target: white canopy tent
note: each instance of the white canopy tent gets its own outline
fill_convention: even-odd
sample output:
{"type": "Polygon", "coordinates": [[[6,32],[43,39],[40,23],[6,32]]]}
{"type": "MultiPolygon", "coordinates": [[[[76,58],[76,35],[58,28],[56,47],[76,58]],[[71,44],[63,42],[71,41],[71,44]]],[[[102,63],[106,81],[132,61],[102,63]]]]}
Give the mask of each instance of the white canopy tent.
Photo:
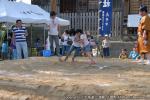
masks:
{"type": "MultiPolygon", "coordinates": [[[[15,2],[4,0],[0,0],[0,22],[7,22],[14,23],[17,19],[21,19],[23,22],[24,23],[30,23],[35,24],[42,23],[49,24],[47,23],[51,20],[50,19],[49,13],[44,10],[38,6],[36,5],[31,5],[21,2],[15,2]]],[[[70,25],[70,21],[59,18],[58,17],[59,23],[61,26],[65,26],[70,25]]]]}
{"type": "MultiPolygon", "coordinates": [[[[50,14],[38,6],[36,5],[32,5],[21,2],[15,2],[4,0],[0,0],[0,22],[11,23],[15,23],[17,19],[20,19],[24,22],[22,23],[31,24],[43,24],[44,26],[44,45],[46,40],[45,37],[45,30],[46,28],[44,24],[48,24],[50,20],[50,14]]],[[[57,17],[58,21],[61,27],[62,26],[66,26],[70,25],[70,21],[68,20],[67,20],[57,17]]],[[[31,41],[32,39],[32,31],[31,33],[31,41]]]]}

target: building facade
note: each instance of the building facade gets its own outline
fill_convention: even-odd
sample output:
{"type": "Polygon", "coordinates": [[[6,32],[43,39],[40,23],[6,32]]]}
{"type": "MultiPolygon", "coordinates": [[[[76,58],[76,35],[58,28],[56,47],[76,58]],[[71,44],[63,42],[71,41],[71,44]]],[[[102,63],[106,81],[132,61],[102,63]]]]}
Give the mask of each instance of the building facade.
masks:
{"type": "MultiPolygon", "coordinates": [[[[98,3],[99,5],[98,0],[57,0],[57,12],[60,17],[67,19],[71,21],[71,25],[67,28],[81,28],[84,30],[88,30],[92,32],[93,33],[98,34],[98,3]]],[[[138,14],[140,5],[143,4],[147,6],[148,6],[148,10],[150,11],[150,0],[113,0],[113,12],[112,29],[113,39],[117,40],[124,39],[124,37],[132,40],[132,38],[134,39],[136,35],[136,32],[137,28],[129,28],[127,27],[128,17],[129,14],[138,14]]],[[[39,5],[43,8],[48,11],[50,11],[50,6],[51,0],[32,0],[32,3],[35,4],[39,5]]]]}
{"type": "Polygon", "coordinates": [[[98,4],[97,0],[60,0],[60,13],[65,13],[80,12],[86,12],[93,11],[97,11],[98,5],[98,4]]]}
{"type": "Polygon", "coordinates": [[[135,40],[137,35],[137,27],[132,27],[128,28],[127,25],[128,19],[128,15],[137,14],[139,14],[139,9],[140,5],[144,5],[148,7],[149,14],[150,12],[150,0],[124,0],[123,13],[123,27],[124,25],[123,30],[123,35],[122,36],[128,37],[128,40],[135,40]]]}

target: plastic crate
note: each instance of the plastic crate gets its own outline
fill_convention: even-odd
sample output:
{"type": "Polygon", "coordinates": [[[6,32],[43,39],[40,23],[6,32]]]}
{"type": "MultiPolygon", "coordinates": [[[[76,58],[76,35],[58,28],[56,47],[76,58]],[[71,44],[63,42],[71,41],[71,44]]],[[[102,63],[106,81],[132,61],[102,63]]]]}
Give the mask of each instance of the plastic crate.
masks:
{"type": "Polygon", "coordinates": [[[49,57],[53,54],[51,54],[51,50],[43,50],[43,57],[49,57]]]}

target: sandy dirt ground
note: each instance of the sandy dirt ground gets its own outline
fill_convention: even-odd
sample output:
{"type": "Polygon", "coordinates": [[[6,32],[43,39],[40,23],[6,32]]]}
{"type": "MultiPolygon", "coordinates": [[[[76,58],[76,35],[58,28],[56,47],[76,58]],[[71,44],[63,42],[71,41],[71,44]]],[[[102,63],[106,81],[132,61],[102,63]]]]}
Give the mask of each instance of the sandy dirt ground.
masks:
{"type": "Polygon", "coordinates": [[[138,63],[131,62],[131,60],[122,60],[110,58],[103,59],[101,58],[94,58],[98,63],[95,65],[89,65],[87,58],[77,58],[78,62],[71,63],[70,60],[67,62],[58,62],[58,57],[45,58],[37,57],[33,57],[25,60],[7,61],[1,61],[0,64],[0,100],[150,100],[150,66],[137,64],[138,63]]]}

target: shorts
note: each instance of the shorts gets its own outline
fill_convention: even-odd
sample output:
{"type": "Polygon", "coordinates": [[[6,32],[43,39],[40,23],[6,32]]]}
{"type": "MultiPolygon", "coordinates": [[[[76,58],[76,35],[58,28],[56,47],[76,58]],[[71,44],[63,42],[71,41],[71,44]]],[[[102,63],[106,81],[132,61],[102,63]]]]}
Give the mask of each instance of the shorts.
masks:
{"type": "Polygon", "coordinates": [[[89,43],[88,45],[86,45],[83,49],[84,52],[91,52],[91,47],[89,43]]]}
{"type": "Polygon", "coordinates": [[[69,56],[73,51],[75,51],[74,56],[79,56],[80,54],[80,47],[77,47],[72,45],[70,48],[69,53],[68,51],[69,56]]]}

